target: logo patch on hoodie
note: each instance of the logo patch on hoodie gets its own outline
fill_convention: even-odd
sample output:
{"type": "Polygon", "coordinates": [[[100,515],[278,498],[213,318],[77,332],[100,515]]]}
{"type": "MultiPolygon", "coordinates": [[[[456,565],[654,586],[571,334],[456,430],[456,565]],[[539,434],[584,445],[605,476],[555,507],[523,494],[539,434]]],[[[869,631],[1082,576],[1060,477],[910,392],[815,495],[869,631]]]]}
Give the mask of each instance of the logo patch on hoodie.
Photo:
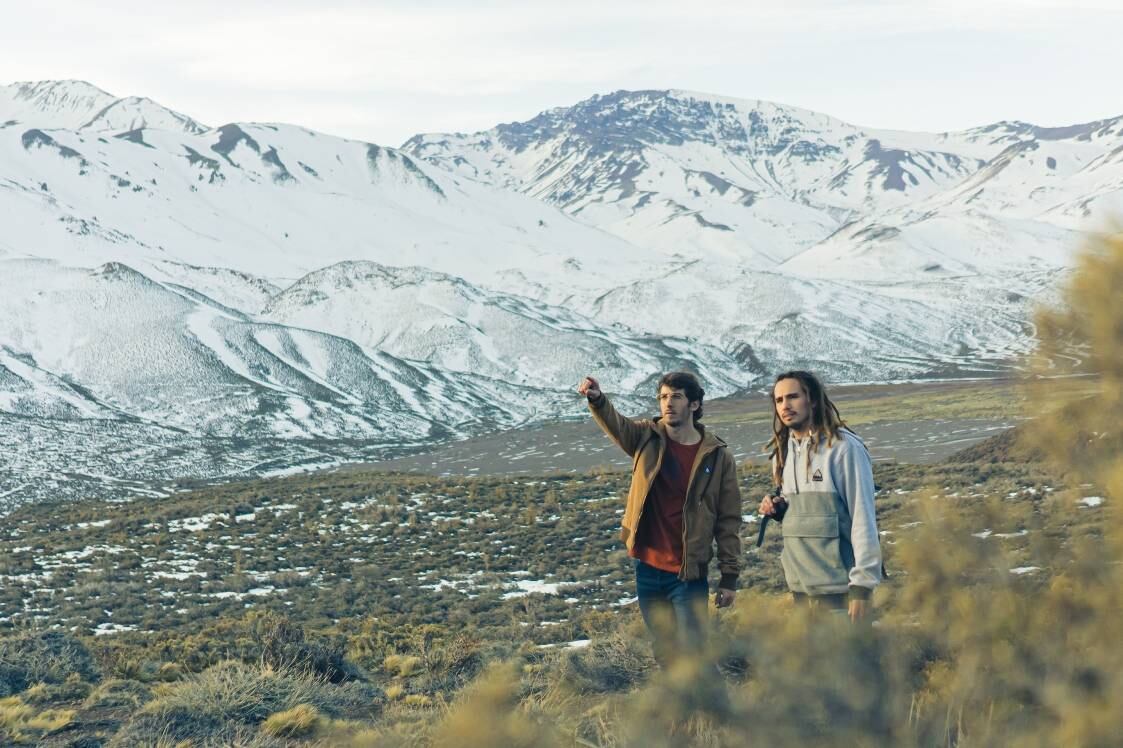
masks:
{"type": "Polygon", "coordinates": [[[821,470],[817,469],[812,476],[812,480],[816,482],[823,482],[823,476],[821,470]]]}

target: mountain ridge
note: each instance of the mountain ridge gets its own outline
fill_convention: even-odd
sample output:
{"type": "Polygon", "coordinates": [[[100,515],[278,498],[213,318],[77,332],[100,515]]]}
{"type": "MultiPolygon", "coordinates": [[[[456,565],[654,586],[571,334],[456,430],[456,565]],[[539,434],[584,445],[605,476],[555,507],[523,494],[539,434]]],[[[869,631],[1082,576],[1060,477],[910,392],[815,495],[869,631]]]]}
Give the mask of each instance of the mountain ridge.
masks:
{"type": "Polygon", "coordinates": [[[572,386],[587,372],[600,372],[624,403],[641,410],[657,373],[674,367],[699,370],[712,397],[746,390],[781,369],[814,368],[835,383],[1008,373],[1032,343],[1032,307],[1053,295],[1074,250],[1098,215],[1123,199],[1123,117],[1057,129],[1005,122],[950,134],[908,133],[861,128],[805,109],[669,91],[617,92],[473,134],[417,135],[400,149],[326,135],[297,125],[234,122],[212,128],[141,97],[117,98],[86,83],[0,86],[0,369],[0,434],[27,449],[0,478],[0,496],[39,474],[35,496],[92,492],[100,479],[49,476],[210,477],[355,460],[581,411],[572,386]],[[55,438],[42,468],[34,461],[55,438]]]}

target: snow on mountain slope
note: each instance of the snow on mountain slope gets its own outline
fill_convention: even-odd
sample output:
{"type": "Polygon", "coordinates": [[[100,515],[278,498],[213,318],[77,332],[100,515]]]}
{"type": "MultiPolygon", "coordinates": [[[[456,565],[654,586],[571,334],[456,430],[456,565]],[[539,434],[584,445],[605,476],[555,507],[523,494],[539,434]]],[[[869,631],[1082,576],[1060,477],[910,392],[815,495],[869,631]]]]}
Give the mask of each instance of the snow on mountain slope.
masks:
{"type": "MultiPolygon", "coordinates": [[[[1079,229],[1098,224],[1118,214],[1123,203],[1123,116],[1112,119],[1066,128],[1040,128],[1018,123],[982,129],[990,141],[1003,146],[1002,150],[974,175],[944,198],[934,203],[968,206],[1006,217],[1041,220],[1063,228],[1079,229]]],[[[984,136],[980,132],[970,131],[963,137],[977,140],[984,136]]]]}
{"type": "Polygon", "coordinates": [[[409,447],[581,412],[585,405],[574,393],[575,382],[594,364],[611,377],[623,403],[636,407],[633,391],[650,393],[652,378],[667,368],[692,364],[707,372],[706,384],[718,395],[746,384],[740,368],[719,350],[678,339],[652,339],[600,327],[563,309],[478,288],[449,276],[356,263],[326,268],[275,297],[261,314],[246,314],[199,291],[208,282],[231,300],[246,299],[246,289],[262,289],[250,278],[200,267],[169,266],[176,282],[157,280],[118,262],[91,268],[66,267],[44,258],[0,260],[0,438],[14,446],[0,470],[0,495],[26,500],[107,491],[185,476],[216,477],[385,456],[409,447]],[[375,322],[389,332],[383,341],[360,329],[362,319],[375,322]]]}
{"type": "Polygon", "coordinates": [[[931,195],[962,180],[979,168],[979,161],[943,150],[939,144],[918,134],[863,130],[821,114],[761,101],[745,101],[679,91],[622,92],[594,97],[567,109],[550,110],[525,123],[504,125],[473,135],[419,135],[406,142],[403,149],[455,173],[535,195],[592,224],[620,232],[638,243],[688,255],[718,254],[759,267],[771,267],[828,235],[857,210],[893,207],[931,195]]]}
{"type": "Polygon", "coordinates": [[[972,285],[993,285],[996,290],[1002,290],[1026,272],[1058,271],[1067,265],[1085,236],[1040,220],[1008,218],[1002,219],[968,207],[956,212],[918,213],[914,211],[894,211],[875,219],[851,222],[804,252],[787,259],[776,271],[806,278],[833,279],[861,282],[873,279],[875,283],[909,281],[922,286],[934,279],[970,281],[972,285]]]}
{"type": "Polygon", "coordinates": [[[32,255],[85,265],[119,260],[140,268],[158,259],[204,267],[224,267],[282,284],[337,261],[364,259],[391,265],[420,265],[535,296],[563,300],[569,287],[604,286],[603,277],[642,277],[650,260],[645,250],[579,222],[531,198],[448,176],[395,150],[327,136],[297,127],[272,125],[229,125],[200,134],[144,129],[111,136],[10,126],[0,129],[0,211],[5,211],[6,242],[32,255]],[[584,271],[595,265],[598,275],[584,271]]]}
{"type": "Polygon", "coordinates": [[[910,379],[925,375],[1001,371],[1033,341],[1028,320],[1037,301],[1048,297],[1055,277],[1052,270],[1007,279],[1000,293],[995,284],[935,278],[926,283],[869,283],[811,279],[783,273],[753,271],[740,267],[695,261],[671,270],[661,279],[634,283],[587,302],[592,317],[604,323],[623,322],[639,307],[650,310],[649,324],[671,335],[684,335],[729,352],[746,371],[765,378],[785,369],[805,368],[828,373],[834,380],[875,381],[910,379]],[[670,307],[656,303],[671,294],[690,303],[670,307]]]}
{"type": "Polygon", "coordinates": [[[796,272],[873,280],[911,278],[923,283],[932,265],[957,266],[957,271],[1001,275],[1020,267],[1028,255],[1042,264],[1064,265],[1082,231],[1101,227],[1105,216],[1123,207],[1123,118],[1065,128],[1042,128],[1011,122],[957,133],[929,134],[864,129],[812,112],[760,101],[738,100],[681,91],[621,91],[472,135],[429,134],[412,137],[402,148],[451,172],[536,196],[591,224],[674,256],[796,272]],[[870,236],[885,239],[885,226],[896,232],[890,247],[871,253],[870,236]],[[830,265],[792,260],[832,257],[830,265]],[[958,228],[944,239],[932,241],[950,225],[958,228]]]}
{"type": "Polygon", "coordinates": [[[169,109],[147,98],[134,96],[118,98],[86,82],[73,80],[17,83],[0,87],[0,122],[15,121],[29,128],[84,130],[94,132],[123,132],[146,128],[164,129],[194,133],[204,132],[207,128],[189,117],[169,109]]]}
{"type": "Polygon", "coordinates": [[[687,365],[706,371],[707,384],[715,394],[742,389],[749,380],[737,362],[717,348],[667,334],[660,337],[642,336],[598,324],[569,310],[475,287],[458,278],[419,268],[391,268],[371,263],[347,262],[308,275],[274,298],[263,311],[260,319],[327,332],[406,359],[424,361],[446,371],[475,374],[537,388],[572,388],[593,367],[623,393],[650,388],[658,373],[687,365]]]}
{"type": "Polygon", "coordinates": [[[43,81],[39,82],[20,82],[0,87],[0,122],[15,121],[30,126],[66,129],[79,129],[97,113],[117,100],[114,96],[84,81],[43,81]]]}
{"type": "MultiPolygon", "coordinates": [[[[583,406],[573,391],[574,379],[534,386],[469,370],[458,371],[421,361],[413,361],[333,335],[256,318],[216,302],[194,289],[157,281],[123,264],[111,263],[92,269],[63,267],[50,260],[0,260],[0,438],[13,445],[0,472],[0,494],[21,500],[106,491],[105,482],[226,476],[305,464],[332,464],[390,454],[428,442],[512,426],[548,415],[576,414],[583,406]],[[30,474],[39,478],[16,491],[30,474]]],[[[676,358],[673,342],[633,343],[624,355],[649,354],[641,363],[661,364],[676,358]]],[[[615,355],[608,344],[589,355],[615,355]]]]}
{"type": "MultiPolygon", "coordinates": [[[[455,372],[403,360],[373,347],[365,351],[350,340],[262,321],[210,301],[204,296],[163,285],[124,265],[113,263],[92,270],[65,268],[43,260],[7,260],[0,267],[0,338],[6,375],[28,384],[36,377],[54,382],[80,383],[82,399],[58,386],[59,398],[87,405],[84,416],[138,418],[189,431],[224,436],[268,433],[318,437],[416,441],[455,434],[446,424],[474,420],[491,385],[482,385],[480,374],[455,372]]],[[[509,404],[491,404],[491,425],[511,424],[525,419],[519,399],[557,400],[557,393],[531,391],[515,382],[508,385],[521,394],[509,404]]]]}

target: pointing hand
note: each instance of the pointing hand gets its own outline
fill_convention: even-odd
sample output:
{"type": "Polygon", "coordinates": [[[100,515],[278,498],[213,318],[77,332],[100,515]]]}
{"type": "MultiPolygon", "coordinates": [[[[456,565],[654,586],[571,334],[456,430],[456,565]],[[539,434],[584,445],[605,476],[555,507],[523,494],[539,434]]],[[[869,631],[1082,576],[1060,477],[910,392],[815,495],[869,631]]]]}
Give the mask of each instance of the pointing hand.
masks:
{"type": "Polygon", "coordinates": [[[586,397],[589,401],[593,401],[599,399],[602,393],[599,383],[595,378],[588,376],[581,382],[578,388],[578,392],[586,397]]]}

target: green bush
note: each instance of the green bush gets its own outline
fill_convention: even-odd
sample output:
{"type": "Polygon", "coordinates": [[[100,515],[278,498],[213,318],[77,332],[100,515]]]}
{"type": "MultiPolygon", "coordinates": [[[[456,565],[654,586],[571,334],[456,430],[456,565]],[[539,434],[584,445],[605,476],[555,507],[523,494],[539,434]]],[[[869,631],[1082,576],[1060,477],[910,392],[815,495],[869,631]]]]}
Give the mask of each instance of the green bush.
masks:
{"type": "Polygon", "coordinates": [[[162,688],[157,697],[145,705],[137,716],[124,726],[114,740],[124,745],[145,735],[159,734],[175,741],[189,740],[201,742],[231,740],[245,728],[255,728],[273,714],[307,704],[327,716],[355,716],[370,718],[376,715],[385,699],[380,691],[372,686],[355,682],[338,685],[332,684],[324,677],[295,671],[253,666],[230,660],[162,688]]]}
{"type": "Polygon", "coordinates": [[[255,621],[255,629],[262,646],[261,661],[264,665],[280,669],[293,669],[318,675],[335,684],[361,678],[362,674],[356,666],[346,660],[344,655],[345,641],[344,637],[321,638],[317,640],[306,640],[304,629],[286,617],[270,615],[255,621]]]}
{"type": "Polygon", "coordinates": [[[143,683],[133,680],[114,678],[105,681],[97,686],[84,701],[83,707],[87,709],[96,709],[133,708],[140,707],[151,699],[153,692],[151,688],[143,683]]]}
{"type": "Polygon", "coordinates": [[[624,692],[632,689],[645,680],[655,666],[646,638],[625,631],[597,641],[584,648],[565,652],[561,659],[559,679],[574,691],[583,694],[596,694],[624,692]]]}
{"type": "Polygon", "coordinates": [[[19,693],[35,683],[63,684],[72,673],[85,681],[95,681],[99,676],[98,670],[89,651],[82,642],[72,635],[56,631],[48,631],[19,634],[0,638],[0,693],[5,695],[19,693]]]}

